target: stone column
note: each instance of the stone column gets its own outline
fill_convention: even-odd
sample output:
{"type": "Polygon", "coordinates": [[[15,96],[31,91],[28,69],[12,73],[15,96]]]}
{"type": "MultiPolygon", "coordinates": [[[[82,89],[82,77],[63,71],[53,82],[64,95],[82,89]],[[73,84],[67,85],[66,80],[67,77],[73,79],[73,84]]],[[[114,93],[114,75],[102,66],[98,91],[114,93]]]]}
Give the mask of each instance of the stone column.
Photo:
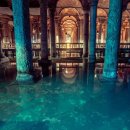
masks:
{"type": "Polygon", "coordinates": [[[60,34],[59,29],[60,31],[59,27],[60,29],[59,23],[59,19],[57,19],[59,18],[55,19],[55,33],[56,43],[59,43],[59,32],[60,34]]]}
{"type": "Polygon", "coordinates": [[[48,58],[49,54],[48,45],[48,34],[47,30],[48,32],[47,25],[47,10],[48,0],[40,0],[40,7],[41,23],[41,62],[40,60],[39,64],[42,68],[42,73],[43,77],[49,76],[49,67],[51,63],[50,62],[48,58]]]}
{"type": "Polygon", "coordinates": [[[84,10],[84,40],[83,53],[83,57],[87,57],[88,53],[88,47],[89,33],[89,10],[84,10]]]}
{"type": "Polygon", "coordinates": [[[0,23],[0,60],[4,57],[5,57],[2,51],[2,25],[0,23]]]}
{"type": "MultiPolygon", "coordinates": [[[[128,28],[128,43],[130,43],[130,28],[128,28]]],[[[130,20],[128,20],[129,24],[128,22],[128,26],[130,26],[130,20]]]]}
{"type": "Polygon", "coordinates": [[[60,21],[58,25],[59,27],[59,43],[63,42],[62,41],[62,33],[60,23],[60,21]]]}
{"type": "Polygon", "coordinates": [[[55,36],[55,19],[54,21],[55,14],[55,8],[50,8],[50,12],[49,10],[50,14],[50,26],[51,40],[51,57],[55,57],[56,55],[56,49],[55,36]]]}
{"type": "Polygon", "coordinates": [[[16,54],[17,73],[17,75],[16,80],[21,83],[21,82],[25,83],[25,82],[29,83],[33,81],[32,70],[33,70],[32,59],[32,49],[31,44],[30,29],[29,12],[29,0],[12,0],[13,10],[14,24],[15,36],[16,54]]]}
{"type": "Polygon", "coordinates": [[[78,21],[77,34],[77,42],[80,43],[80,27],[81,29],[80,24],[80,20],[78,21]]]}
{"type": "Polygon", "coordinates": [[[118,58],[118,53],[120,41],[120,32],[121,28],[122,12],[122,0],[114,1],[116,0],[110,0],[109,10],[108,23],[107,34],[106,47],[104,60],[105,60],[103,69],[103,73],[102,77],[106,79],[115,79],[117,76],[118,58]]]}
{"type": "Polygon", "coordinates": [[[31,41],[33,44],[33,17],[30,17],[30,33],[31,41]]]}
{"type": "Polygon", "coordinates": [[[130,28],[128,28],[128,43],[130,43],[130,28]]]}
{"type": "Polygon", "coordinates": [[[83,43],[83,20],[81,18],[80,23],[80,42],[83,43]]]}
{"type": "Polygon", "coordinates": [[[40,8],[41,22],[41,59],[48,59],[48,42],[47,39],[48,41],[47,32],[47,0],[40,0],[40,8]]]}
{"type": "Polygon", "coordinates": [[[102,21],[103,20],[99,19],[99,24],[100,22],[99,29],[99,43],[101,43],[102,31],[102,21]]]}
{"type": "Polygon", "coordinates": [[[97,12],[97,8],[98,0],[92,0],[90,7],[90,34],[89,49],[89,63],[91,63],[95,62],[96,57],[95,56],[96,42],[96,24],[97,12]]]}
{"type": "Polygon", "coordinates": [[[3,20],[3,38],[4,44],[7,44],[9,41],[8,33],[9,35],[9,33],[8,20],[3,20]]]}

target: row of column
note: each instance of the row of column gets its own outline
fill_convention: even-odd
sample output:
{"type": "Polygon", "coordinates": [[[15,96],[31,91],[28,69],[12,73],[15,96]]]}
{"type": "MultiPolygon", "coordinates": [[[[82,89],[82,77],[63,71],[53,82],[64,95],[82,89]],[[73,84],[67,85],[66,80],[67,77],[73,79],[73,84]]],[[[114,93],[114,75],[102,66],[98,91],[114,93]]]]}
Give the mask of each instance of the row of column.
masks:
{"type": "MultiPolygon", "coordinates": [[[[16,57],[17,71],[17,75],[16,80],[19,82],[23,82],[27,81],[28,82],[32,82],[33,80],[33,75],[32,56],[32,50],[31,41],[30,30],[29,11],[29,0],[24,1],[22,0],[12,0],[13,13],[14,21],[15,36],[16,50],[16,57]]],[[[42,64],[44,60],[48,60],[48,53],[47,34],[47,0],[40,0],[40,5],[41,23],[41,62],[42,64]]],[[[55,10],[51,9],[50,10],[50,14],[51,32],[51,56],[55,56],[55,27],[54,16],[55,10]]]]}
{"type": "MultiPolygon", "coordinates": [[[[30,31],[29,10],[29,0],[24,1],[22,0],[14,0],[12,1],[13,7],[14,24],[15,32],[16,53],[17,73],[17,81],[32,81],[33,79],[32,72],[33,74],[32,59],[32,51],[31,42],[30,31]]],[[[108,18],[107,43],[106,41],[106,44],[105,59],[103,71],[103,77],[110,78],[114,78],[116,77],[117,69],[117,64],[118,64],[117,60],[118,48],[120,41],[120,29],[121,25],[122,7],[122,0],[119,0],[115,2],[115,0],[110,0],[110,5],[109,10],[110,10],[108,18]]],[[[86,57],[88,52],[89,63],[90,62],[95,62],[95,56],[96,36],[96,22],[97,6],[98,0],[94,0],[91,2],[90,9],[90,38],[88,38],[89,32],[89,12],[87,11],[85,12],[85,16],[84,39],[85,37],[84,42],[85,42],[84,46],[84,50],[83,52],[85,57],[86,57]],[[88,47],[88,42],[89,44],[89,50],[88,47]]],[[[48,55],[47,36],[47,0],[40,0],[41,23],[41,45],[42,59],[48,59],[48,55]]],[[[52,8],[51,10],[50,8],[50,14],[51,34],[51,56],[55,56],[56,49],[55,44],[55,29],[54,14],[55,10],[52,8]]]]}
{"type": "MultiPolygon", "coordinates": [[[[108,23],[107,32],[106,44],[105,51],[104,64],[102,77],[106,79],[113,79],[117,78],[117,74],[118,60],[118,53],[120,42],[120,33],[121,29],[122,13],[122,0],[114,1],[116,0],[110,0],[109,7],[108,23]]],[[[96,28],[97,6],[98,0],[94,0],[91,2],[90,11],[90,31],[89,50],[88,58],[90,63],[95,62],[95,58],[96,34],[96,28]]]]}

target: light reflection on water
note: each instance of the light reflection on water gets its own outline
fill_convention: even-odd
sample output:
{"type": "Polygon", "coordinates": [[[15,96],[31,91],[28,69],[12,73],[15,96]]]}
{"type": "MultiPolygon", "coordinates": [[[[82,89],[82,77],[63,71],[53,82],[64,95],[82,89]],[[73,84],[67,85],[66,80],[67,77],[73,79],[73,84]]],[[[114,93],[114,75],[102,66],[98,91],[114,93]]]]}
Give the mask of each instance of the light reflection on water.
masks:
{"type": "Polygon", "coordinates": [[[24,85],[20,86],[13,84],[0,84],[0,129],[3,130],[88,130],[130,130],[130,90],[128,82],[120,83],[122,82],[103,82],[98,79],[98,76],[95,76],[94,69],[94,65],[90,64],[85,67],[79,71],[76,71],[77,75],[73,83],[64,82],[63,75],[58,73],[54,76],[45,78],[37,83],[33,85],[24,85]]]}

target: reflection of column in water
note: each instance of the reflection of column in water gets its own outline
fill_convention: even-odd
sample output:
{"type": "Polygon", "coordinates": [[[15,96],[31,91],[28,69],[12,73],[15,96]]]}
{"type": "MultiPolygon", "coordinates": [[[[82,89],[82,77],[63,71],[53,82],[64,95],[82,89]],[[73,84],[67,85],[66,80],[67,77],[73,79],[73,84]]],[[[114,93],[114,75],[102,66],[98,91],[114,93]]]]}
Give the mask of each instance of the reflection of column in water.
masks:
{"type": "Polygon", "coordinates": [[[87,83],[88,87],[89,87],[93,88],[94,84],[94,76],[95,68],[95,64],[93,63],[89,64],[88,64],[87,77],[87,83]]]}
{"type": "Polygon", "coordinates": [[[87,68],[88,64],[87,63],[87,59],[83,59],[83,63],[82,74],[83,85],[86,86],[87,84],[87,68]]]}
{"type": "Polygon", "coordinates": [[[51,62],[52,61],[48,60],[48,58],[45,58],[39,61],[39,65],[40,65],[42,69],[42,73],[43,77],[45,77],[49,76],[49,68],[51,64],[51,62]]]}
{"type": "Polygon", "coordinates": [[[55,75],[56,73],[56,63],[52,63],[52,75],[55,75]]]}

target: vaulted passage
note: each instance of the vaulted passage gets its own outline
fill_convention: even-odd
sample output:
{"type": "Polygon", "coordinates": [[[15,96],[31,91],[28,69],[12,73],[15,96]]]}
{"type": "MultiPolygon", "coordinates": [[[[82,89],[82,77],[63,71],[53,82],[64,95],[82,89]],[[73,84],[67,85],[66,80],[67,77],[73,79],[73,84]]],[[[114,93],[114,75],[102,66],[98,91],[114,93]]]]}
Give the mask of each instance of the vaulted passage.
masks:
{"type": "Polygon", "coordinates": [[[0,129],[5,130],[29,130],[81,130],[129,130],[130,128],[129,122],[130,108],[129,102],[130,96],[129,92],[130,82],[130,0],[0,0],[0,129]]]}

